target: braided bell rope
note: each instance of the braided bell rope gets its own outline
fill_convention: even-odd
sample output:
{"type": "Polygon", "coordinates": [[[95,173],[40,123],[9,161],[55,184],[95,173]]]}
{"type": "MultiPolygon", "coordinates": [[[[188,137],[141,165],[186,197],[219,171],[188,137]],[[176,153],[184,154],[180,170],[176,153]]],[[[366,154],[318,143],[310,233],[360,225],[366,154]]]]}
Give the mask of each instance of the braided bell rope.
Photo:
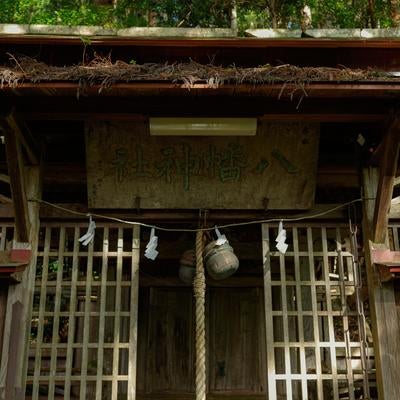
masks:
{"type": "Polygon", "coordinates": [[[196,236],[196,275],[193,282],[193,287],[195,299],[196,331],[196,351],[195,374],[196,372],[195,380],[196,400],[206,400],[206,365],[205,320],[205,295],[206,287],[203,260],[203,231],[197,231],[196,236]]]}

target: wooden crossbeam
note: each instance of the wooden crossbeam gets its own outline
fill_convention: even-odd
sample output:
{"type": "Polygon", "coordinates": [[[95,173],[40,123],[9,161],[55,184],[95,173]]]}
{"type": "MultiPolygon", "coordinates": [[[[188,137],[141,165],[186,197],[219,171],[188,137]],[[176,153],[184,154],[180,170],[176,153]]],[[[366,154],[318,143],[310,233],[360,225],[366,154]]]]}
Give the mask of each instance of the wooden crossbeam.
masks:
{"type": "Polygon", "coordinates": [[[379,178],[375,206],[373,224],[373,238],[376,243],[384,243],[387,233],[387,225],[393,192],[393,187],[394,185],[398,162],[400,135],[400,120],[398,116],[396,116],[386,133],[382,145],[382,156],[380,159],[379,178]]]}

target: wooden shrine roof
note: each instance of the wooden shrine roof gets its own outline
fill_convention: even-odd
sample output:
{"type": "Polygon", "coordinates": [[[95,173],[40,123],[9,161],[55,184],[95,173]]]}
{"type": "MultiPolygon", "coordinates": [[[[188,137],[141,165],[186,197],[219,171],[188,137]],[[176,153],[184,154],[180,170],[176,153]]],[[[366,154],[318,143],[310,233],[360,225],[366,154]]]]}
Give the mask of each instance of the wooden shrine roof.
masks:
{"type": "MultiPolygon", "coordinates": [[[[44,195],[51,201],[86,203],[84,125],[87,120],[142,121],[151,116],[249,116],[270,120],[303,120],[321,122],[320,156],[317,175],[317,202],[340,202],[359,196],[358,161],[366,162],[381,140],[384,122],[400,98],[400,78],[386,72],[400,71],[400,40],[331,40],[197,39],[152,39],[92,38],[86,46],[78,37],[16,36],[0,36],[0,106],[5,113],[12,107],[30,131],[35,141],[46,143],[46,168],[44,176],[44,195]],[[355,140],[360,132],[366,139],[366,145],[361,149],[355,140]]],[[[5,171],[4,156],[0,154],[0,172],[5,171]]]]}
{"type": "Polygon", "coordinates": [[[66,96],[95,95],[121,97],[128,96],[159,95],[176,96],[187,95],[189,90],[191,95],[252,96],[270,97],[276,99],[289,98],[297,104],[303,97],[316,98],[383,98],[395,101],[400,94],[400,78],[397,73],[400,69],[400,41],[393,39],[266,39],[244,38],[207,39],[95,37],[87,38],[42,35],[0,35],[0,95],[13,96],[66,96]]]}

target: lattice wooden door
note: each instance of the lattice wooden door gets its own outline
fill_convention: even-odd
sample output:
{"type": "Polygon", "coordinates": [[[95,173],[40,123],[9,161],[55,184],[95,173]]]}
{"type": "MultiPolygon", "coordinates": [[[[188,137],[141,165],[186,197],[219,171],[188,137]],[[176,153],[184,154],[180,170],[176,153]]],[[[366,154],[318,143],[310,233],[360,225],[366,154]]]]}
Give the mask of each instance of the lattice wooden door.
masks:
{"type": "Polygon", "coordinates": [[[77,239],[86,232],[87,225],[48,224],[41,227],[33,294],[27,377],[26,399],[135,399],[137,327],[139,241],[139,227],[125,227],[114,225],[97,225],[94,241],[86,248],[77,239]]]}
{"type": "Polygon", "coordinates": [[[362,316],[355,300],[356,292],[360,288],[361,282],[353,255],[350,251],[348,228],[337,226],[295,226],[287,228],[289,249],[284,255],[275,250],[276,227],[265,224],[262,228],[263,247],[268,383],[268,399],[320,399],[350,399],[367,398],[368,385],[365,361],[366,344],[362,334],[362,316]]]}

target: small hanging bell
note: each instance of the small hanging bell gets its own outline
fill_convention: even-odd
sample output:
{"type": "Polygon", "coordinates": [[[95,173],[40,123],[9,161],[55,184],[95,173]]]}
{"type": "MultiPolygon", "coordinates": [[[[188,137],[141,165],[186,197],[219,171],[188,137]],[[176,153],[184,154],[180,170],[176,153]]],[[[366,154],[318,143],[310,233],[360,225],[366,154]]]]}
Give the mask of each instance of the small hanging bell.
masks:
{"type": "Polygon", "coordinates": [[[220,245],[218,245],[217,241],[213,241],[206,246],[203,252],[203,254],[206,265],[207,270],[209,274],[213,279],[218,280],[224,279],[230,276],[235,273],[239,266],[239,261],[234,253],[232,248],[227,241],[220,245]]]}
{"type": "Polygon", "coordinates": [[[191,249],[186,251],[185,251],[180,258],[179,277],[182,281],[188,284],[192,284],[194,278],[196,274],[196,259],[195,250],[191,249]]]}

